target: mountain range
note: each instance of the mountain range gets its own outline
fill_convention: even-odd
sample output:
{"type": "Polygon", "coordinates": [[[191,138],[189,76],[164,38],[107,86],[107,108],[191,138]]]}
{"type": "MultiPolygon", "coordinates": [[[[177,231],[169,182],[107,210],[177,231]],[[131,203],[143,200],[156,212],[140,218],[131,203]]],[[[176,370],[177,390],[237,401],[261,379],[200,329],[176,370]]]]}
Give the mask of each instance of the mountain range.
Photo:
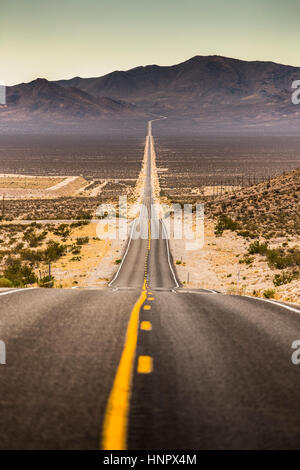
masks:
{"type": "Polygon", "coordinates": [[[25,83],[7,88],[7,103],[6,112],[17,110],[19,114],[43,117],[44,116],[52,116],[54,117],[59,115],[79,118],[90,117],[105,117],[108,115],[122,115],[123,112],[130,113],[135,111],[133,106],[119,100],[107,97],[101,97],[93,96],[79,88],[71,87],[66,88],[45,79],[38,79],[29,83],[25,83]]]}
{"type": "Polygon", "coordinates": [[[120,120],[145,120],[154,114],[162,114],[174,121],[188,122],[189,126],[213,128],[238,126],[247,128],[256,127],[298,127],[300,123],[300,109],[291,102],[292,82],[300,79],[300,67],[287,66],[271,62],[245,61],[218,56],[196,56],[184,62],[173,66],[163,66],[151,65],[138,67],[125,71],[116,71],[101,77],[89,78],[75,78],[53,82],[41,79],[7,88],[7,107],[0,109],[0,123],[12,120],[46,120],[54,122],[68,121],[70,122],[120,120]]]}

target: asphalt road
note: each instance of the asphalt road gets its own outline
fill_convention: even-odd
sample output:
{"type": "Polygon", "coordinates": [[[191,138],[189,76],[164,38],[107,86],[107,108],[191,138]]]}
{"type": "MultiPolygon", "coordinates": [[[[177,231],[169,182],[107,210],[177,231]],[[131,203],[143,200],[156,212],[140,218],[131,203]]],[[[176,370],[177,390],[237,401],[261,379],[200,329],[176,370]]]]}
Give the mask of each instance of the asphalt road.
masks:
{"type": "Polygon", "coordinates": [[[153,356],[153,373],[148,375],[134,374],[129,428],[129,449],[295,449],[300,448],[300,367],[291,363],[291,343],[300,336],[300,318],[299,314],[266,302],[207,293],[186,293],[154,292],[151,311],[141,311],[141,321],[150,320],[152,324],[152,332],[141,331],[136,356],[148,354],[153,356]]]}
{"type": "MultiPolygon", "coordinates": [[[[300,449],[300,367],[291,363],[292,343],[300,338],[300,308],[246,297],[227,296],[203,290],[188,291],[179,287],[167,241],[161,237],[156,240],[130,238],[119,271],[108,289],[75,289],[67,290],[35,289],[0,291],[0,339],[6,343],[7,363],[0,366],[0,449],[98,449],[113,442],[125,442],[124,449],[300,449]],[[115,417],[116,396],[118,411],[115,417]]],[[[151,163],[148,157],[144,199],[145,206],[149,212],[152,199],[151,178],[151,163]]],[[[152,231],[144,211],[134,223],[132,233],[141,229],[148,234],[152,231]]],[[[155,214],[151,214],[152,226],[162,227],[155,214]]]]}
{"type": "Polygon", "coordinates": [[[147,273],[147,277],[148,285],[152,288],[171,289],[179,287],[179,281],[177,280],[171,254],[162,221],[158,217],[151,205],[154,204],[152,193],[152,181],[151,154],[152,142],[151,123],[148,128],[149,133],[147,137],[148,143],[148,151],[146,167],[146,177],[143,200],[143,207],[138,219],[134,222],[122,262],[116,276],[110,284],[111,287],[117,288],[140,287],[143,285],[145,266],[145,262],[148,266],[147,273]],[[148,246],[149,230],[151,234],[151,248],[148,254],[148,246]],[[150,220],[150,228],[148,223],[150,220]]]}

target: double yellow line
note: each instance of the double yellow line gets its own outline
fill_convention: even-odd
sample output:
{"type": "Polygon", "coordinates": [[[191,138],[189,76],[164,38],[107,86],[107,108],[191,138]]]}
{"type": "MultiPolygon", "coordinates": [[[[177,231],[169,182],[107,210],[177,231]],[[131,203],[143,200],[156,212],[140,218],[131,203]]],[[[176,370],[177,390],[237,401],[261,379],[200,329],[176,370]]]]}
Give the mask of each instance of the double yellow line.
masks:
{"type": "MultiPolygon", "coordinates": [[[[125,343],[120,361],[108,401],[104,419],[101,446],[102,450],[125,450],[127,447],[127,440],[128,420],[132,380],[136,349],[138,337],[139,325],[139,313],[141,308],[147,297],[147,270],[146,268],[142,291],[131,312],[126,335],[125,343]]],[[[151,231],[150,220],[148,220],[148,244],[147,261],[149,255],[151,244],[151,231]]]]}

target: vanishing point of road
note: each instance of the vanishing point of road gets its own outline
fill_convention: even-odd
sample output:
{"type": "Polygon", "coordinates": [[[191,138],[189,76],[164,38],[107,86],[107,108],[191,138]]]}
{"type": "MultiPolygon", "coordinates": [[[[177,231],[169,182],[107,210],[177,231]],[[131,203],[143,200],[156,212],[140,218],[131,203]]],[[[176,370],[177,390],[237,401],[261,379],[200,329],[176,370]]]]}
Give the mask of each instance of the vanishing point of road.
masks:
{"type": "Polygon", "coordinates": [[[7,363],[0,366],[0,449],[261,449],[300,449],[300,366],[291,364],[292,343],[300,338],[300,307],[246,297],[225,295],[203,289],[189,290],[180,287],[161,220],[151,210],[152,196],[151,155],[154,144],[151,121],[148,125],[146,171],[143,202],[150,218],[142,211],[132,230],[148,231],[145,238],[129,238],[120,268],[107,289],[12,289],[0,291],[0,339],[6,343],[7,363]],[[157,226],[160,236],[156,239],[151,239],[151,227],[157,226]]]}

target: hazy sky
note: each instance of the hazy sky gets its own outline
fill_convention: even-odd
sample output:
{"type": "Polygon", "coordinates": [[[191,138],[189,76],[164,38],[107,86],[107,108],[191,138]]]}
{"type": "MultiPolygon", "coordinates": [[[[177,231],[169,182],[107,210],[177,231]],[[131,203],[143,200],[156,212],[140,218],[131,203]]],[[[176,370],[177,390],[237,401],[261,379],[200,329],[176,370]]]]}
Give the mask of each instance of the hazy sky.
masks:
{"type": "Polygon", "coordinates": [[[140,65],[152,64],[167,65],[181,62],[195,55],[217,54],[249,60],[268,60],[300,66],[300,0],[93,0],[0,0],[0,79],[9,84],[32,80],[37,77],[44,77],[52,80],[77,76],[99,76],[117,69],[127,69],[140,65]]]}

